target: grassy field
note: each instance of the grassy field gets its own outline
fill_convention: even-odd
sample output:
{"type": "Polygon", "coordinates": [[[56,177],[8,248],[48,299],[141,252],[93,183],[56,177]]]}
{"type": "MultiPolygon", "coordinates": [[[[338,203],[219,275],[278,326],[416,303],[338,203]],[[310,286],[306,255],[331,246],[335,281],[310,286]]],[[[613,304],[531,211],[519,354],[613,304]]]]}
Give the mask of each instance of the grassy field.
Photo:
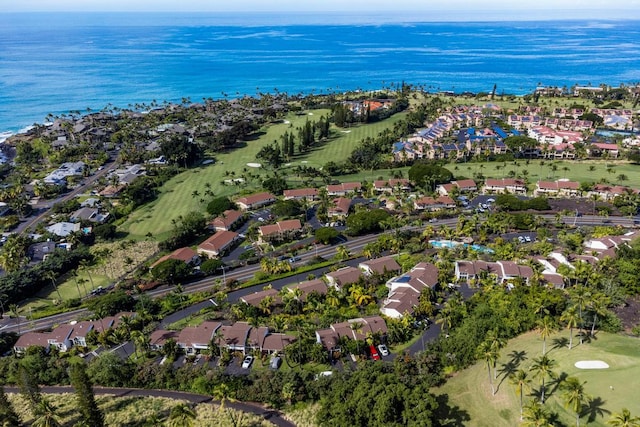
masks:
{"type": "MultiPolygon", "coordinates": [[[[554,335],[547,339],[548,356],[557,362],[556,373],[578,378],[582,382],[586,381],[585,392],[592,397],[593,403],[582,412],[581,425],[604,426],[612,413],[619,413],[624,408],[628,408],[633,415],[640,416],[640,402],[637,398],[638,388],[637,384],[633,379],[640,375],[640,355],[637,351],[638,339],[599,332],[594,341],[573,347],[570,351],[566,346],[568,339],[568,330],[554,335]],[[575,362],[583,360],[601,360],[606,362],[611,368],[598,370],[582,370],[575,367],[575,362]]],[[[519,397],[513,387],[500,371],[500,367],[512,361],[526,371],[531,365],[531,360],[541,355],[542,341],[538,334],[532,332],[511,340],[501,354],[498,364],[499,375],[497,380],[498,388],[496,395],[492,396],[487,375],[486,363],[480,362],[466,370],[458,373],[443,386],[432,391],[436,394],[447,394],[452,405],[456,405],[469,414],[471,420],[465,422],[464,426],[511,427],[519,424],[519,397]],[[519,363],[514,356],[516,352],[520,352],[526,358],[519,363]]],[[[567,425],[575,425],[575,414],[565,407],[561,391],[552,384],[547,383],[547,391],[552,393],[544,406],[559,414],[560,420],[567,425]]],[[[534,389],[539,389],[539,381],[534,379],[531,385],[534,389]]],[[[526,401],[532,398],[527,393],[526,401]]]]}
{"type": "Polygon", "coordinates": [[[539,180],[554,180],[566,178],[574,181],[595,183],[605,179],[612,183],[636,187],[640,187],[640,166],[621,161],[590,160],[586,161],[553,161],[536,159],[528,161],[524,160],[505,162],[475,162],[451,164],[446,166],[456,177],[463,176],[471,178],[477,173],[482,173],[485,177],[496,178],[508,177],[508,172],[512,171],[522,177],[525,169],[530,182],[534,183],[539,180]],[[620,180],[619,175],[625,175],[626,180],[620,180]]]}
{"type": "MultiPolygon", "coordinates": [[[[105,415],[105,425],[109,427],[134,426],[156,426],[169,425],[167,421],[172,407],[187,401],[174,400],[166,398],[144,397],[126,397],[96,396],[97,403],[105,415]]],[[[197,404],[194,409],[196,416],[193,426],[221,427],[244,426],[273,426],[273,424],[253,414],[242,413],[228,408],[220,409],[220,407],[209,404],[197,404]]],[[[44,395],[56,409],[56,413],[62,427],[69,427],[74,425],[79,421],[80,417],[77,409],[75,396],[70,394],[44,395]]],[[[29,410],[29,406],[21,396],[9,394],[9,399],[18,413],[24,425],[29,425],[34,420],[29,410]]]]}
{"type": "Polygon", "coordinates": [[[97,256],[103,248],[111,251],[109,256],[104,259],[98,259],[95,264],[90,266],[86,269],[78,268],[76,276],[68,274],[58,279],[56,283],[60,296],[50,281],[33,297],[21,303],[21,314],[27,314],[56,305],[60,300],[64,301],[86,295],[100,286],[106,287],[122,276],[133,267],[158,251],[157,243],[150,241],[124,241],[115,243],[98,243],[92,247],[92,252],[97,256]]]}
{"type": "MultiPolygon", "coordinates": [[[[253,168],[246,164],[256,162],[256,155],[261,148],[278,140],[287,131],[291,131],[304,124],[306,120],[316,120],[329,110],[314,110],[311,115],[299,116],[292,113],[286,117],[285,122],[266,126],[258,139],[247,141],[247,146],[225,153],[216,153],[216,163],[184,172],[175,177],[164,185],[157,200],[136,210],[120,228],[135,239],[142,239],[150,232],[156,240],[166,238],[171,229],[171,220],[194,210],[204,211],[210,196],[204,196],[207,183],[214,194],[231,196],[242,193],[251,193],[261,190],[261,180],[268,172],[262,168],[253,168]],[[224,184],[224,180],[243,179],[243,184],[224,184]]],[[[330,140],[307,153],[295,156],[287,165],[280,169],[281,175],[290,177],[289,169],[299,165],[320,167],[331,160],[338,161],[346,159],[357,144],[366,137],[374,137],[382,130],[393,125],[397,121],[403,118],[405,114],[399,114],[382,122],[366,125],[360,125],[345,129],[332,128],[332,136],[330,140]]]]}

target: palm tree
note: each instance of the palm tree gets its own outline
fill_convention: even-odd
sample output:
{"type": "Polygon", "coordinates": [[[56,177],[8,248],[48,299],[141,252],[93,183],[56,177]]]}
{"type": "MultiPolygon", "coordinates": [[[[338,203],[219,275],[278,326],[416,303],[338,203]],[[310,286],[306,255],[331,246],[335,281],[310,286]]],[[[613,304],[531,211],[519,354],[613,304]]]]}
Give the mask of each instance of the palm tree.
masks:
{"type": "Polygon", "coordinates": [[[598,316],[604,317],[608,313],[607,307],[610,302],[610,298],[605,295],[601,293],[596,293],[598,294],[593,295],[589,308],[592,313],[593,317],[593,321],[591,331],[591,336],[594,336],[596,324],[598,316]]]}
{"type": "Polygon", "coordinates": [[[524,402],[523,400],[525,388],[529,388],[531,381],[526,371],[519,369],[519,370],[511,374],[509,378],[511,384],[515,386],[517,395],[519,393],[520,401],[520,419],[522,422],[523,418],[524,402]]]}
{"type": "Polygon", "coordinates": [[[523,415],[523,421],[522,426],[529,427],[553,427],[549,420],[550,416],[551,416],[549,412],[540,402],[536,400],[532,400],[529,404],[526,405],[523,415]]]}
{"type": "Polygon", "coordinates": [[[627,408],[623,408],[621,413],[613,414],[607,422],[607,424],[613,427],[640,427],[640,417],[633,417],[630,412],[627,408]]]}
{"type": "Polygon", "coordinates": [[[566,406],[571,408],[576,414],[576,426],[579,427],[580,415],[585,404],[587,404],[590,399],[585,393],[584,388],[585,381],[581,383],[576,377],[568,377],[565,381],[562,387],[564,390],[563,398],[566,406]]]}
{"type": "Polygon", "coordinates": [[[573,334],[573,330],[577,325],[579,320],[577,310],[577,306],[573,305],[565,310],[562,314],[560,318],[561,321],[565,322],[567,326],[570,330],[570,334],[569,349],[573,348],[572,347],[573,334]]]}
{"type": "Polygon", "coordinates": [[[86,272],[90,282],[92,290],[95,289],[94,283],[91,275],[89,271],[90,261],[86,259],[82,259],[79,263],[80,268],[85,272],[86,272]]]}
{"type": "Polygon", "coordinates": [[[540,378],[541,382],[541,402],[544,403],[545,395],[545,381],[547,377],[554,378],[555,374],[553,370],[555,368],[556,364],[555,360],[549,358],[545,355],[541,356],[541,357],[533,359],[533,363],[530,369],[534,374],[534,376],[540,378]]]}
{"type": "Polygon", "coordinates": [[[478,346],[477,353],[478,358],[484,359],[487,365],[489,379],[492,392],[492,395],[495,395],[496,391],[493,382],[493,377],[491,373],[491,367],[493,363],[497,360],[497,353],[492,346],[490,341],[484,341],[478,346]]]}
{"type": "Polygon", "coordinates": [[[36,418],[32,424],[33,427],[57,427],[61,426],[61,425],[55,412],[55,408],[47,399],[43,398],[38,404],[36,408],[36,418]]]}
{"type": "Polygon", "coordinates": [[[60,301],[62,301],[62,298],[56,283],[57,276],[55,272],[51,270],[49,270],[45,272],[44,277],[49,280],[51,280],[51,282],[57,294],[60,301]]]}
{"type": "Polygon", "coordinates": [[[345,246],[343,245],[339,245],[336,249],[336,258],[341,261],[346,260],[350,257],[350,253],[349,249],[345,246]]]}
{"type": "Polygon", "coordinates": [[[492,330],[487,333],[486,339],[489,343],[491,348],[495,352],[496,356],[493,362],[493,371],[494,371],[493,375],[494,379],[497,379],[497,371],[496,366],[497,360],[500,355],[500,351],[506,344],[506,340],[499,336],[496,330],[492,330]]]}
{"type": "Polygon", "coordinates": [[[542,355],[544,356],[546,353],[546,340],[551,334],[555,328],[549,316],[545,316],[541,321],[537,322],[537,328],[543,341],[542,355]]]}
{"type": "Polygon", "coordinates": [[[186,403],[182,403],[173,407],[170,412],[169,423],[171,426],[178,427],[190,427],[194,425],[194,421],[196,417],[195,411],[186,403]]]}
{"type": "MultiPolygon", "coordinates": [[[[583,286],[575,286],[570,293],[570,297],[578,308],[579,316],[579,327],[581,331],[584,327],[583,316],[583,310],[587,305],[591,298],[591,293],[583,286]]],[[[580,335],[580,342],[582,345],[582,335],[580,335]]]]}

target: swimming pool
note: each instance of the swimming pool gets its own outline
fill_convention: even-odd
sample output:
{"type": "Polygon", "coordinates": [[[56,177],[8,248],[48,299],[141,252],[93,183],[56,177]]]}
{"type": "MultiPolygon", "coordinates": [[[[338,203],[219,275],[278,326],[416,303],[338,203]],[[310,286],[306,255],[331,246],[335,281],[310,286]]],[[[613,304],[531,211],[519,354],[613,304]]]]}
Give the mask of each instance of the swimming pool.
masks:
{"type": "Polygon", "coordinates": [[[475,244],[470,244],[448,240],[429,240],[429,243],[435,248],[445,248],[452,249],[459,246],[468,247],[475,251],[479,252],[488,253],[493,253],[493,250],[484,246],[475,244]]]}

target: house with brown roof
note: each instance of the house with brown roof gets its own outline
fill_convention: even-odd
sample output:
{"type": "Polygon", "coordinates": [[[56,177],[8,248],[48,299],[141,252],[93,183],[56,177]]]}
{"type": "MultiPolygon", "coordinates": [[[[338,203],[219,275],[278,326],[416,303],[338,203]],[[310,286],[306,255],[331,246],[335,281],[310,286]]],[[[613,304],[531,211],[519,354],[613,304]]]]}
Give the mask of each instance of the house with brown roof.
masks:
{"type": "Polygon", "coordinates": [[[82,321],[74,324],[72,332],[69,338],[73,346],[85,347],[87,346],[86,337],[89,332],[95,329],[95,322],[89,321],[82,321]]]}
{"type": "Polygon", "coordinates": [[[586,194],[590,197],[595,196],[599,198],[604,201],[610,201],[616,198],[616,197],[628,194],[637,194],[638,190],[623,186],[618,185],[600,184],[595,184],[592,190],[586,194]]]}
{"type": "Polygon", "coordinates": [[[269,288],[269,289],[264,290],[256,292],[240,297],[240,301],[244,302],[246,304],[251,305],[255,307],[259,307],[261,302],[267,297],[272,297],[274,300],[274,304],[279,303],[278,289],[269,288]]]}
{"type": "Polygon", "coordinates": [[[333,205],[328,207],[327,215],[332,218],[344,219],[348,216],[352,203],[352,199],[343,197],[340,197],[333,200],[333,205]]]}
{"type": "Polygon", "coordinates": [[[404,192],[411,191],[412,188],[410,180],[406,179],[390,179],[386,180],[378,180],[374,181],[373,186],[374,190],[378,193],[385,193],[390,194],[396,191],[404,192]]]}
{"type": "Polygon", "coordinates": [[[477,185],[474,180],[470,179],[464,179],[466,180],[452,181],[446,184],[441,184],[436,187],[436,191],[443,196],[450,196],[455,188],[460,193],[474,192],[478,190],[477,185]]]}
{"type": "Polygon", "coordinates": [[[381,313],[389,317],[397,319],[407,315],[411,315],[419,302],[420,293],[415,291],[413,288],[405,287],[401,287],[390,293],[385,300],[381,308],[381,313]]]}
{"type": "Polygon", "coordinates": [[[389,289],[391,293],[401,288],[410,288],[419,294],[425,287],[433,288],[438,284],[439,272],[438,268],[434,264],[426,262],[421,262],[416,265],[408,272],[389,280],[386,285],[389,289]]]}
{"type": "Polygon", "coordinates": [[[243,210],[249,210],[254,209],[274,203],[278,199],[274,195],[268,192],[263,192],[251,195],[242,197],[236,200],[236,204],[243,210]]]}
{"type": "Polygon", "coordinates": [[[445,209],[455,209],[456,207],[455,201],[449,196],[440,196],[436,198],[430,197],[421,197],[414,200],[414,209],[418,210],[437,211],[445,209]]]}
{"type": "Polygon", "coordinates": [[[222,325],[220,322],[210,321],[206,321],[199,325],[194,327],[186,327],[180,331],[176,340],[177,346],[187,354],[194,354],[198,353],[202,350],[207,350],[212,339],[215,333],[222,325]]]}
{"type": "Polygon", "coordinates": [[[300,189],[294,189],[284,190],[284,200],[301,200],[314,201],[318,199],[319,192],[317,188],[302,188],[300,189]]]}
{"type": "Polygon", "coordinates": [[[550,196],[573,197],[580,195],[580,183],[578,182],[561,179],[563,180],[552,181],[537,181],[536,188],[534,191],[534,196],[550,196]]]}
{"type": "Polygon", "coordinates": [[[42,347],[48,351],[50,346],[49,341],[49,333],[35,332],[27,332],[21,335],[20,335],[13,347],[13,351],[17,354],[22,354],[26,352],[28,348],[33,347],[42,347]]]}
{"type": "Polygon", "coordinates": [[[393,256],[386,256],[384,257],[376,258],[359,263],[358,267],[363,271],[365,275],[370,276],[374,274],[383,275],[390,273],[399,273],[402,269],[393,256]]]}
{"type": "Polygon", "coordinates": [[[209,223],[210,227],[217,231],[232,231],[244,221],[244,214],[237,210],[225,210],[221,215],[215,218],[209,223]]]}
{"type": "Polygon", "coordinates": [[[335,271],[327,273],[325,275],[329,285],[339,290],[345,286],[358,282],[362,274],[361,270],[357,268],[348,266],[350,267],[344,267],[335,271]]]}
{"type": "Polygon", "coordinates": [[[48,342],[50,347],[55,347],[61,352],[66,352],[72,347],[73,343],[71,336],[73,332],[74,325],[68,324],[63,324],[52,330],[48,335],[48,342]]]}
{"type": "Polygon", "coordinates": [[[275,222],[275,224],[270,224],[258,227],[259,238],[261,242],[267,242],[293,240],[298,237],[303,231],[302,225],[299,219],[292,219],[275,222]]]}
{"type": "Polygon", "coordinates": [[[310,280],[304,281],[297,284],[288,285],[284,288],[292,292],[297,289],[301,290],[300,300],[305,302],[307,298],[311,293],[315,292],[321,295],[325,295],[327,293],[328,287],[326,283],[320,279],[314,279],[310,280]]]}
{"type": "Polygon", "coordinates": [[[246,352],[246,347],[247,341],[251,327],[247,322],[237,322],[229,326],[221,326],[220,331],[222,335],[220,344],[232,351],[239,351],[246,352]]]}
{"type": "Polygon", "coordinates": [[[330,196],[346,196],[347,194],[360,192],[362,185],[360,182],[346,182],[348,183],[333,184],[327,185],[327,194],[330,196]]]}
{"type": "Polygon", "coordinates": [[[151,333],[149,341],[150,349],[154,351],[160,351],[169,339],[173,340],[177,342],[179,336],[179,332],[175,331],[170,331],[161,329],[157,329],[151,333]]]}
{"type": "Polygon", "coordinates": [[[188,247],[184,247],[175,250],[169,254],[165,255],[160,258],[150,266],[151,270],[159,264],[167,260],[172,259],[178,260],[183,262],[189,265],[195,266],[200,263],[200,257],[197,252],[192,249],[188,247]]]}
{"type": "Polygon", "coordinates": [[[492,194],[503,193],[526,194],[527,190],[524,180],[519,179],[507,178],[501,179],[486,179],[485,184],[482,189],[483,193],[492,194]]]}
{"type": "Polygon", "coordinates": [[[204,255],[208,257],[218,257],[222,255],[234,245],[240,238],[239,234],[231,231],[217,231],[216,233],[200,244],[197,248],[197,253],[200,255],[204,255]]]}
{"type": "Polygon", "coordinates": [[[366,317],[350,319],[344,322],[331,324],[329,328],[316,330],[316,342],[322,344],[328,351],[337,350],[340,338],[344,337],[348,339],[364,341],[369,335],[375,335],[382,336],[386,335],[388,331],[386,323],[380,316],[370,316],[366,317]]]}
{"type": "Polygon", "coordinates": [[[270,354],[277,353],[282,353],[287,345],[294,343],[296,341],[296,337],[294,336],[282,333],[268,333],[264,338],[261,348],[262,352],[270,354]]]}

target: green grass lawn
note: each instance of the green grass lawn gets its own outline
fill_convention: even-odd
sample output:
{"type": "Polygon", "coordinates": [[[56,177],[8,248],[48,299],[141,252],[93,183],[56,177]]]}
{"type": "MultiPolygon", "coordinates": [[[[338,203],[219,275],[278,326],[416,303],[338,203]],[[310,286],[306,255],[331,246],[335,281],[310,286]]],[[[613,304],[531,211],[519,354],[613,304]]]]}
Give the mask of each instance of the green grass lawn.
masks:
{"type": "MultiPolygon", "coordinates": [[[[637,350],[639,339],[600,332],[593,341],[568,349],[565,342],[558,346],[563,339],[568,340],[569,335],[568,330],[556,334],[547,339],[548,356],[557,362],[556,373],[578,378],[582,382],[586,381],[585,390],[595,403],[585,410],[581,420],[581,425],[604,426],[612,413],[620,413],[623,408],[628,408],[634,416],[640,415],[640,402],[637,398],[638,386],[635,380],[640,374],[640,354],[637,350]],[[611,368],[596,370],[584,370],[574,367],[575,362],[583,360],[600,360],[606,362],[611,368]]],[[[456,405],[469,414],[471,419],[464,426],[511,427],[519,424],[519,398],[514,388],[500,371],[500,367],[513,360],[514,352],[521,352],[527,358],[519,363],[519,369],[529,370],[532,359],[541,355],[542,341],[538,334],[532,332],[511,340],[501,354],[498,364],[498,392],[492,396],[485,362],[480,362],[466,370],[456,374],[443,386],[432,391],[436,394],[448,394],[452,406],[456,405]]],[[[570,410],[565,408],[561,390],[555,389],[553,383],[547,383],[547,391],[551,393],[544,406],[559,414],[560,419],[568,426],[575,425],[575,414],[570,410]]],[[[534,379],[531,385],[537,390],[539,387],[539,381],[534,379]]],[[[532,398],[527,394],[525,401],[532,398]]],[[[574,339],[574,345],[578,342],[574,339]]]]}
{"type": "Polygon", "coordinates": [[[533,184],[539,180],[554,180],[566,178],[574,181],[595,183],[605,179],[612,183],[634,187],[640,186],[640,166],[621,161],[590,160],[586,161],[553,161],[536,159],[528,161],[524,160],[505,162],[476,162],[450,164],[444,166],[458,177],[463,176],[471,178],[477,173],[482,173],[485,177],[494,178],[508,177],[509,171],[514,171],[518,176],[522,176],[525,169],[529,180],[533,184]],[[627,180],[620,180],[619,175],[625,175],[627,180]]]}
{"type": "MultiPolygon", "coordinates": [[[[158,241],[167,237],[172,227],[171,220],[192,211],[204,211],[210,197],[204,196],[207,182],[214,194],[232,196],[242,193],[249,193],[261,191],[261,180],[268,172],[261,168],[250,167],[246,164],[256,162],[256,155],[261,148],[276,141],[287,131],[291,131],[304,124],[306,120],[316,120],[322,115],[328,114],[329,110],[313,110],[311,115],[300,116],[290,113],[283,123],[274,124],[261,129],[264,133],[254,140],[247,141],[246,146],[226,153],[215,153],[216,163],[186,171],[169,180],[163,187],[157,199],[133,212],[125,223],[120,227],[122,231],[128,232],[130,238],[143,239],[150,232],[158,241]],[[240,185],[224,185],[224,179],[244,178],[244,183],[240,185]]],[[[320,167],[329,161],[341,161],[346,159],[357,144],[366,137],[374,137],[381,131],[403,118],[404,114],[400,113],[384,121],[367,125],[360,125],[345,129],[332,128],[332,135],[329,141],[319,145],[309,152],[302,155],[297,155],[286,165],[280,169],[281,175],[289,177],[294,185],[296,179],[291,177],[290,168],[300,165],[320,167]]]]}

